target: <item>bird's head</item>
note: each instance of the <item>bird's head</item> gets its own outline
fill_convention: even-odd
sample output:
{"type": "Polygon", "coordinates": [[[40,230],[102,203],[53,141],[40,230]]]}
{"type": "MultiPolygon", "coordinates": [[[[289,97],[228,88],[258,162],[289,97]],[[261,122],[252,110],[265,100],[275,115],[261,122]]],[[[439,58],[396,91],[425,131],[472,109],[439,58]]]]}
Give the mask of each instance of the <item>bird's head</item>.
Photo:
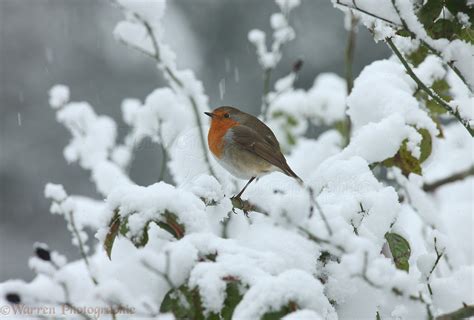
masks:
{"type": "Polygon", "coordinates": [[[224,107],[219,107],[215,109],[211,112],[204,112],[207,116],[211,117],[211,125],[217,124],[223,126],[232,126],[240,122],[239,120],[243,114],[241,111],[235,108],[227,106],[222,106],[224,107]]]}

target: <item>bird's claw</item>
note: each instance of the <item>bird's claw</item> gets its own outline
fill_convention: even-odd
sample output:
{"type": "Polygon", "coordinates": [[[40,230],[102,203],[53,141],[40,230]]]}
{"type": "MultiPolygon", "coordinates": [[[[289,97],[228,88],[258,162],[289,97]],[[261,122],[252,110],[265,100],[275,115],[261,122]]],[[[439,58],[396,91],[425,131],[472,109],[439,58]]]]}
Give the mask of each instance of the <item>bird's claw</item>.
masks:
{"type": "Polygon", "coordinates": [[[240,197],[234,196],[230,198],[233,207],[232,210],[235,214],[236,213],[235,211],[236,207],[237,209],[241,209],[244,213],[245,216],[248,217],[249,209],[249,205],[247,201],[243,200],[240,197]]]}

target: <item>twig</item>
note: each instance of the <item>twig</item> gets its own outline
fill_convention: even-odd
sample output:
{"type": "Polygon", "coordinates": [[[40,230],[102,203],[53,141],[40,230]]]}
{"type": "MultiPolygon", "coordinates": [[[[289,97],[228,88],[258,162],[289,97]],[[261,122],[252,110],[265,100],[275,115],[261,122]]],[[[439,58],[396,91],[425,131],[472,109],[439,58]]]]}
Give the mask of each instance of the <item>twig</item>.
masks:
{"type": "MultiPolygon", "coordinates": [[[[434,54],[442,59],[441,53],[430,45],[424,40],[419,38],[416,34],[409,29],[406,23],[400,14],[398,9],[392,0],[394,7],[397,12],[402,23],[401,25],[397,23],[376,15],[372,13],[360,8],[355,5],[354,6],[344,3],[343,3],[338,0],[336,4],[359,12],[365,14],[374,18],[385,22],[389,24],[393,27],[402,28],[409,33],[411,38],[417,39],[424,45],[434,54]]],[[[472,91],[471,85],[469,85],[460,71],[454,64],[451,60],[447,62],[445,62],[453,71],[465,84],[468,88],[472,91]]]]}
{"type": "MultiPolygon", "coordinates": [[[[441,53],[430,45],[424,40],[418,37],[415,33],[411,31],[406,22],[402,17],[401,13],[399,9],[396,4],[396,0],[391,0],[392,4],[392,5],[396,11],[402,23],[404,29],[410,34],[411,38],[413,38],[417,39],[425,46],[434,54],[443,60],[442,57],[441,53]]],[[[462,74],[459,69],[455,66],[454,65],[452,61],[445,62],[453,71],[464,83],[468,88],[472,91],[472,90],[470,86],[467,82],[462,74]]]]}
{"type": "Polygon", "coordinates": [[[348,35],[345,51],[345,74],[347,90],[347,96],[351,93],[353,86],[353,63],[355,50],[356,40],[356,28],[358,20],[352,12],[350,12],[350,29],[348,35]]]}
{"type": "Polygon", "coordinates": [[[459,112],[454,110],[441,98],[435,93],[430,90],[416,75],[413,71],[410,66],[396,46],[394,44],[391,38],[387,38],[386,42],[395,54],[399,59],[406,70],[408,74],[417,84],[420,89],[424,91],[434,100],[457,119],[466,129],[470,134],[470,135],[474,137],[474,129],[470,127],[469,122],[465,120],[460,116],[459,112]]]}
{"type": "MultiPolygon", "coordinates": [[[[408,295],[398,288],[393,286],[390,291],[393,294],[400,297],[408,297],[410,300],[415,301],[422,303],[426,307],[427,311],[427,315],[429,320],[433,319],[430,307],[431,307],[430,303],[425,300],[420,292],[416,295],[410,294],[408,295]]],[[[364,250],[364,258],[363,263],[362,270],[361,274],[353,275],[359,277],[372,287],[377,289],[381,289],[385,288],[381,285],[377,284],[370,279],[367,274],[368,268],[368,252],[364,250]]]]}
{"type": "Polygon", "coordinates": [[[457,310],[450,313],[441,315],[437,317],[436,316],[436,320],[457,320],[466,319],[472,316],[474,316],[474,305],[464,305],[463,307],[457,310]]]}
{"type": "Polygon", "coordinates": [[[427,284],[428,289],[431,296],[433,294],[430,283],[429,283],[431,275],[432,275],[442,257],[443,257],[444,251],[443,252],[439,252],[437,246],[437,239],[435,236],[434,241],[434,247],[437,257],[434,264],[431,269],[426,278],[427,284]]]}
{"type": "Polygon", "coordinates": [[[324,239],[317,236],[312,233],[308,230],[300,226],[297,228],[304,233],[308,238],[310,240],[319,244],[325,244],[333,247],[337,249],[342,253],[344,253],[346,252],[345,248],[340,245],[332,243],[330,240],[324,239]]]}
{"type": "Polygon", "coordinates": [[[426,192],[433,192],[440,187],[446,184],[452,183],[457,181],[462,180],[469,176],[474,175],[474,166],[466,170],[447,177],[431,183],[423,185],[423,190],[426,192]]]}
{"type": "Polygon", "coordinates": [[[400,24],[394,22],[382,17],[376,15],[367,11],[356,6],[352,6],[348,4],[341,2],[338,0],[336,2],[337,6],[338,5],[352,9],[367,15],[377,19],[381,20],[394,26],[400,27],[400,24]]]}
{"type": "Polygon", "coordinates": [[[168,153],[164,143],[162,131],[162,122],[160,118],[158,126],[159,127],[158,132],[158,136],[160,140],[160,143],[162,151],[162,160],[159,177],[159,181],[161,181],[163,180],[166,169],[166,165],[168,156],[168,153]]]}
{"type": "Polygon", "coordinates": [[[152,266],[147,262],[146,261],[142,261],[143,266],[152,272],[156,274],[165,280],[170,287],[171,289],[175,289],[176,287],[169,276],[170,266],[170,255],[169,251],[165,252],[166,259],[165,270],[166,271],[162,272],[152,266]]]}
{"type": "Polygon", "coordinates": [[[325,215],[322,209],[317,201],[314,196],[314,193],[313,188],[309,187],[307,188],[310,200],[310,214],[309,216],[311,217],[314,210],[314,206],[316,207],[323,221],[330,237],[331,235],[332,237],[333,233],[332,228],[331,228],[325,215]]]}
{"type": "Polygon", "coordinates": [[[233,197],[232,199],[231,197],[232,207],[233,205],[232,211],[236,212],[235,211],[235,209],[241,209],[247,217],[249,211],[258,212],[267,216],[270,214],[263,209],[247,200],[244,200],[239,197],[240,198],[233,197]]]}
{"type": "Polygon", "coordinates": [[[84,244],[83,243],[79,232],[75,224],[73,213],[72,211],[69,211],[69,222],[72,230],[76,238],[78,243],[78,247],[82,258],[84,261],[90,277],[93,283],[97,286],[98,282],[92,273],[87,255],[84,248],[84,244]]]}
{"type": "Polygon", "coordinates": [[[267,120],[267,114],[269,105],[268,96],[268,95],[270,91],[270,82],[271,78],[272,68],[266,68],[264,72],[264,81],[262,99],[262,106],[261,110],[264,122],[265,121],[267,120]]]}

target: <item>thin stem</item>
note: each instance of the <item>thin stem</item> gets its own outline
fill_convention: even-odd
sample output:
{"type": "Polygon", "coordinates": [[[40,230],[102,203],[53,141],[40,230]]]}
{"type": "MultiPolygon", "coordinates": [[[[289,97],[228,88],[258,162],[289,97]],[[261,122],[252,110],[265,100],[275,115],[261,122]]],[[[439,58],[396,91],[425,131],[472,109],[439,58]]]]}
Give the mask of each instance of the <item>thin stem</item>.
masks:
{"type": "Polygon", "coordinates": [[[474,316],[474,305],[464,305],[463,307],[453,312],[446,314],[441,315],[437,317],[436,316],[436,320],[457,320],[466,319],[472,316],[474,316]]]}
{"type": "Polygon", "coordinates": [[[271,78],[272,68],[266,68],[264,72],[264,81],[262,99],[262,108],[261,113],[262,111],[263,120],[266,121],[268,117],[267,113],[268,111],[269,103],[268,99],[268,95],[270,91],[270,82],[271,78]]]}
{"type": "Polygon", "coordinates": [[[163,180],[166,169],[166,165],[168,156],[168,153],[166,148],[164,144],[163,136],[162,131],[162,122],[160,118],[159,122],[158,127],[159,125],[158,134],[162,151],[162,159],[159,177],[159,181],[161,181],[163,180]]]}
{"type": "MultiPolygon", "coordinates": [[[[428,44],[425,40],[421,39],[413,32],[409,29],[405,21],[401,17],[398,8],[395,4],[393,0],[392,3],[394,7],[397,12],[402,23],[401,25],[382,17],[376,15],[358,7],[354,4],[353,6],[349,5],[350,4],[343,3],[338,0],[336,3],[338,5],[349,8],[377,19],[385,22],[389,24],[393,27],[402,28],[409,33],[411,38],[417,39],[429,49],[432,53],[441,58],[443,57],[440,52],[428,44]]],[[[445,62],[453,71],[465,84],[468,88],[472,91],[471,85],[469,85],[460,71],[454,64],[453,61],[445,62]]]]}
{"type": "MultiPolygon", "coordinates": [[[[353,86],[353,63],[355,50],[356,40],[356,29],[358,20],[355,16],[351,10],[350,15],[350,29],[348,35],[345,51],[345,76],[346,80],[347,96],[349,96],[352,90],[353,86]]],[[[342,131],[345,136],[345,145],[348,145],[350,143],[351,129],[351,122],[350,117],[346,114],[343,125],[344,127],[342,131]]]]}
{"type": "MultiPolygon", "coordinates": [[[[415,33],[411,31],[406,22],[402,17],[399,9],[396,4],[396,0],[391,0],[392,4],[392,5],[396,11],[402,23],[404,29],[409,33],[411,37],[417,39],[425,46],[434,54],[443,60],[441,53],[437,50],[435,49],[424,40],[418,37],[415,33]]],[[[470,86],[465,79],[458,68],[454,65],[452,61],[448,61],[450,62],[446,62],[446,63],[453,71],[464,83],[472,92],[472,90],[470,86]]],[[[444,10],[443,13],[444,15],[444,10]]]]}
{"type": "Polygon", "coordinates": [[[170,266],[170,255],[169,251],[166,251],[165,254],[166,258],[165,271],[163,272],[155,268],[146,262],[147,261],[142,261],[142,263],[147,269],[156,274],[165,280],[170,287],[171,289],[175,289],[176,287],[169,276],[170,266]]]}
{"type": "MultiPolygon", "coordinates": [[[[408,295],[400,289],[396,287],[392,287],[390,292],[396,296],[402,297],[406,297],[411,300],[421,303],[426,307],[428,319],[433,319],[432,314],[430,308],[430,304],[425,300],[419,291],[418,295],[410,294],[408,295]]],[[[364,250],[364,256],[362,270],[361,274],[357,274],[353,276],[359,277],[372,287],[377,289],[381,289],[385,288],[381,285],[377,284],[370,279],[367,274],[368,270],[368,252],[364,250]]]]}
{"type": "Polygon", "coordinates": [[[355,50],[356,40],[356,28],[358,20],[352,12],[350,14],[350,28],[347,40],[345,51],[345,74],[347,90],[347,96],[351,93],[353,86],[353,63],[355,50]]]}
{"type": "Polygon", "coordinates": [[[426,93],[435,101],[456,118],[466,129],[470,134],[470,135],[474,137],[474,129],[470,127],[469,123],[461,117],[458,111],[454,111],[448,103],[447,103],[435,93],[430,90],[416,75],[408,63],[393,42],[391,38],[387,38],[386,41],[388,45],[399,59],[406,70],[409,76],[417,83],[418,87],[426,93]]]}
{"type": "Polygon", "coordinates": [[[314,209],[313,206],[315,206],[320,214],[321,217],[326,228],[330,237],[331,235],[332,237],[333,233],[332,228],[331,228],[325,215],[322,209],[314,196],[314,192],[312,188],[310,187],[307,188],[308,191],[311,205],[310,206],[310,216],[311,216],[314,209]]]}
{"type": "Polygon", "coordinates": [[[315,235],[306,229],[300,226],[300,227],[297,228],[304,233],[305,233],[309,240],[310,240],[319,244],[325,244],[333,247],[337,249],[342,253],[344,253],[346,252],[345,248],[340,245],[336,244],[334,244],[329,240],[321,238],[315,235]]]}
{"type": "Polygon", "coordinates": [[[466,170],[439,180],[428,184],[424,184],[422,189],[426,192],[433,192],[438,189],[438,188],[447,184],[462,180],[470,176],[474,175],[474,166],[466,170]]]}
{"type": "Polygon", "coordinates": [[[401,25],[399,24],[382,17],[376,15],[367,11],[356,6],[352,6],[345,3],[343,3],[338,0],[336,3],[338,5],[352,9],[370,16],[383,21],[392,25],[395,26],[399,27],[401,25]]]}
{"type": "Polygon", "coordinates": [[[98,282],[92,273],[87,255],[85,251],[84,245],[81,238],[80,234],[76,226],[74,219],[73,212],[69,210],[69,222],[72,230],[76,238],[78,243],[78,247],[82,258],[84,261],[90,277],[93,283],[97,286],[98,282]]]}
{"type": "Polygon", "coordinates": [[[439,252],[437,246],[437,239],[435,236],[434,241],[434,246],[437,257],[434,264],[431,269],[426,278],[428,289],[431,295],[433,294],[432,291],[429,281],[430,281],[431,276],[436,268],[439,262],[443,256],[444,252],[439,252]]]}

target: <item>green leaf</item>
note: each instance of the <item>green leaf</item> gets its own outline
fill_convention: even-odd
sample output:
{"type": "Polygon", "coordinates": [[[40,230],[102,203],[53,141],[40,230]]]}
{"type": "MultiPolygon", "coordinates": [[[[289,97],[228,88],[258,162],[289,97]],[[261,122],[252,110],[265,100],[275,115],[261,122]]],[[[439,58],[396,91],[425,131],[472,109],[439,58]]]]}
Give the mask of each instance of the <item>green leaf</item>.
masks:
{"type": "Polygon", "coordinates": [[[114,215],[109,224],[109,229],[107,234],[103,245],[109,259],[111,259],[111,254],[114,242],[117,235],[119,231],[121,220],[117,209],[115,210],[114,211],[114,215]]]}
{"type": "Polygon", "coordinates": [[[459,39],[463,40],[469,43],[474,45],[474,29],[466,27],[466,28],[461,29],[461,30],[459,33],[459,39]]]}
{"type": "Polygon", "coordinates": [[[261,320],[278,320],[287,315],[297,310],[298,308],[297,304],[291,301],[288,304],[279,310],[265,313],[262,317],[261,320]]]}
{"type": "Polygon", "coordinates": [[[176,319],[189,319],[202,320],[206,319],[203,312],[201,299],[199,292],[197,288],[191,289],[185,284],[178,288],[170,290],[166,295],[161,304],[160,308],[160,312],[165,313],[172,313],[176,319]]]}
{"type": "Polygon", "coordinates": [[[414,173],[420,175],[422,174],[422,171],[419,159],[415,158],[410,152],[407,147],[407,139],[402,144],[397,154],[391,158],[385,160],[381,163],[385,166],[388,167],[396,166],[402,170],[403,175],[407,176],[411,173],[414,173]]]}
{"type": "Polygon", "coordinates": [[[411,253],[411,249],[409,244],[407,240],[400,235],[396,233],[385,233],[385,237],[387,241],[395,264],[398,269],[403,270],[407,272],[409,271],[409,263],[408,261],[410,257],[411,253]]]}
{"type": "Polygon", "coordinates": [[[440,14],[443,7],[443,1],[441,0],[428,0],[424,6],[418,11],[418,17],[421,23],[423,23],[426,28],[427,28],[432,25],[435,21],[435,20],[440,14]]]}
{"type": "Polygon", "coordinates": [[[397,31],[396,34],[403,37],[410,37],[411,35],[412,34],[408,31],[404,29],[401,29],[397,31]]]}
{"type": "Polygon", "coordinates": [[[457,15],[458,12],[462,12],[468,14],[469,16],[470,9],[467,4],[467,1],[465,0],[444,0],[446,8],[454,15],[457,15]]]}
{"type": "Polygon", "coordinates": [[[428,130],[423,128],[418,130],[418,131],[422,136],[422,140],[420,146],[421,152],[419,160],[421,164],[422,163],[431,155],[432,149],[432,138],[428,130]]]}
{"type": "Polygon", "coordinates": [[[234,311],[239,302],[241,301],[243,296],[240,292],[239,287],[239,281],[232,281],[227,283],[226,290],[226,298],[225,300],[223,309],[221,311],[221,319],[227,320],[231,320],[234,311]]]}
{"type": "Polygon", "coordinates": [[[445,19],[439,19],[427,30],[429,35],[435,39],[445,38],[451,40],[453,40],[461,31],[461,25],[456,21],[445,19]]]}
{"type": "Polygon", "coordinates": [[[243,297],[239,290],[239,280],[231,280],[227,282],[226,289],[226,296],[223,309],[218,313],[212,313],[206,316],[204,314],[201,297],[198,288],[191,289],[185,284],[178,288],[172,289],[167,293],[160,306],[160,312],[171,312],[177,319],[218,320],[231,320],[234,310],[243,297]]]}
{"type": "Polygon", "coordinates": [[[427,47],[423,45],[420,45],[417,50],[414,51],[407,55],[407,59],[416,67],[422,62],[424,61],[428,54],[428,52],[429,52],[427,47]]]}

